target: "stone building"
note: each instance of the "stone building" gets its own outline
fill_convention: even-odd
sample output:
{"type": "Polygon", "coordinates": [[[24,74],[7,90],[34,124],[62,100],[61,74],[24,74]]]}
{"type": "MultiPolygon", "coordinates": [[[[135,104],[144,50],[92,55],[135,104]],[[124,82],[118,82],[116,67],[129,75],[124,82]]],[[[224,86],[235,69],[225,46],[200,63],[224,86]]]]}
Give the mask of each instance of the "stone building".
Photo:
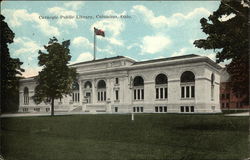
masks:
{"type": "MultiPolygon", "coordinates": [[[[156,113],[211,113],[220,112],[220,98],[219,94],[220,86],[220,73],[221,67],[207,57],[192,54],[190,55],[144,61],[138,62],[132,59],[122,56],[101,59],[73,64],[69,67],[75,67],[79,75],[78,81],[73,84],[73,93],[55,101],[55,111],[79,112],[94,113],[100,112],[105,113],[129,113],[133,112],[156,113]]],[[[50,110],[50,104],[43,103],[36,105],[32,99],[36,85],[34,77],[20,80],[20,103],[19,112],[45,112],[50,110]]]]}
{"type": "Polygon", "coordinates": [[[249,109],[250,106],[246,103],[244,101],[245,97],[246,99],[247,97],[248,96],[233,92],[231,85],[230,75],[229,74],[226,70],[226,68],[223,68],[221,72],[221,76],[220,93],[220,97],[221,109],[224,110],[245,110],[249,109]]]}

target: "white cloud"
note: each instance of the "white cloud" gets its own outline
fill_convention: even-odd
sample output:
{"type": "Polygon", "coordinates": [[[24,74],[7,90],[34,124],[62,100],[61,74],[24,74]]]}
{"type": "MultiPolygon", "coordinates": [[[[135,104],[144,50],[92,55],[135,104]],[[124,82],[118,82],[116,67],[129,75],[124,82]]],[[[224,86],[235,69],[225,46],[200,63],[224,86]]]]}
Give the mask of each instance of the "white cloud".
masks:
{"type": "Polygon", "coordinates": [[[119,40],[113,37],[109,38],[106,38],[106,40],[110,43],[115,45],[122,46],[124,45],[124,42],[121,40],[119,40]]]}
{"type": "Polygon", "coordinates": [[[134,43],[130,45],[126,48],[129,50],[132,48],[137,47],[141,47],[138,43],[134,43]]]}
{"type": "Polygon", "coordinates": [[[142,5],[135,5],[131,11],[133,13],[138,13],[144,16],[144,20],[148,23],[155,28],[168,27],[172,27],[180,24],[184,21],[182,20],[188,20],[193,18],[197,16],[206,16],[210,14],[211,14],[207,9],[203,8],[196,8],[192,11],[186,14],[180,13],[176,13],[169,17],[163,16],[164,15],[156,16],[155,13],[151,10],[142,5]]]}
{"type": "Polygon", "coordinates": [[[98,48],[97,46],[97,52],[109,53],[107,54],[111,55],[115,55],[116,54],[112,49],[112,47],[108,46],[107,47],[102,49],[103,48],[98,48]]]}
{"type": "MultiPolygon", "coordinates": [[[[96,27],[96,28],[104,30],[104,31],[109,34],[104,34],[108,37],[114,37],[120,35],[120,33],[124,30],[125,26],[125,24],[121,19],[117,18],[118,19],[109,18],[105,18],[92,24],[90,28],[91,32],[93,32],[93,28],[96,27]]],[[[125,11],[121,13],[116,13],[116,12],[112,10],[107,10],[109,11],[105,11],[103,15],[116,15],[118,16],[123,14],[124,16],[126,13],[125,11]]]]}
{"type": "Polygon", "coordinates": [[[147,36],[143,37],[142,42],[141,48],[142,52],[142,53],[146,53],[153,54],[157,53],[165,49],[171,44],[171,40],[166,36],[162,35],[157,35],[155,36],[147,36]]]}
{"type": "Polygon", "coordinates": [[[78,46],[84,46],[88,48],[93,48],[93,43],[90,43],[90,42],[87,38],[79,36],[79,37],[74,38],[72,42],[73,45],[78,46]]]}
{"type": "Polygon", "coordinates": [[[85,3],[80,1],[75,1],[71,2],[66,2],[65,1],[64,6],[70,8],[74,10],[77,10],[83,7],[85,3]]]}
{"type": "Polygon", "coordinates": [[[59,16],[58,21],[57,19],[57,24],[62,25],[68,25],[74,28],[76,28],[77,27],[76,18],[75,19],[76,15],[77,15],[75,11],[67,10],[63,8],[59,7],[54,7],[52,8],[48,8],[48,12],[57,16],[59,16]],[[73,16],[74,18],[66,18],[67,16],[70,17],[68,16],[73,16]]]}
{"type": "Polygon", "coordinates": [[[73,63],[82,62],[86,61],[93,60],[93,55],[89,52],[83,52],[85,53],[81,53],[76,60],[77,61],[71,62],[73,63]]]}
{"type": "MultiPolygon", "coordinates": [[[[4,8],[3,13],[6,17],[6,18],[9,23],[11,27],[18,27],[22,25],[24,21],[25,22],[31,22],[36,24],[35,27],[40,29],[45,35],[52,36],[59,36],[60,34],[58,28],[55,27],[50,24],[48,20],[44,19],[39,19],[40,14],[33,12],[35,13],[28,13],[28,11],[24,9],[13,10],[11,9],[5,9],[4,8]]],[[[32,26],[31,24],[30,26],[32,26]]]]}
{"type": "Polygon", "coordinates": [[[42,48],[38,43],[26,37],[18,37],[20,38],[15,38],[14,40],[15,44],[20,45],[20,48],[14,51],[14,55],[19,56],[21,54],[25,54],[27,55],[27,59],[30,61],[37,57],[38,53],[38,50],[41,50],[42,48]]]}

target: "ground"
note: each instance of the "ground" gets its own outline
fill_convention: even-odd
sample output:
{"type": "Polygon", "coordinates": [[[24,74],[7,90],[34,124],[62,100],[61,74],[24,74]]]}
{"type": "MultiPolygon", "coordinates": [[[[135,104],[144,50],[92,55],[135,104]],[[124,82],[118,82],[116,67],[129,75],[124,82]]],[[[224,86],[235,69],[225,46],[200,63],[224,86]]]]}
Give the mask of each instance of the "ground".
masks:
{"type": "Polygon", "coordinates": [[[248,156],[248,117],[224,117],[222,114],[218,115],[190,115],[168,114],[135,114],[135,121],[131,121],[131,115],[81,115],[46,117],[36,117],[2,118],[1,121],[2,130],[1,134],[2,144],[2,152],[6,160],[86,160],[90,159],[95,160],[158,160],[172,160],[176,159],[189,160],[201,160],[205,159],[210,160],[228,160],[243,159],[248,156]]]}

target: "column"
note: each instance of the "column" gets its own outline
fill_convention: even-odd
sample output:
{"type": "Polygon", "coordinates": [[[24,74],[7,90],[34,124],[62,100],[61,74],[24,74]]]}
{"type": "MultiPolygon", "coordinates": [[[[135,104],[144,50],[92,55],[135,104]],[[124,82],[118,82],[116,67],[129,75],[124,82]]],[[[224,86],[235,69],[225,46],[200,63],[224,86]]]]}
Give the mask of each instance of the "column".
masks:
{"type": "Polygon", "coordinates": [[[92,102],[93,104],[97,103],[96,92],[96,86],[94,78],[92,81],[92,102]]]}
{"type": "Polygon", "coordinates": [[[80,101],[79,99],[80,105],[82,105],[83,98],[82,87],[82,80],[80,80],[79,83],[79,92],[80,96],[79,94],[80,101]]]}

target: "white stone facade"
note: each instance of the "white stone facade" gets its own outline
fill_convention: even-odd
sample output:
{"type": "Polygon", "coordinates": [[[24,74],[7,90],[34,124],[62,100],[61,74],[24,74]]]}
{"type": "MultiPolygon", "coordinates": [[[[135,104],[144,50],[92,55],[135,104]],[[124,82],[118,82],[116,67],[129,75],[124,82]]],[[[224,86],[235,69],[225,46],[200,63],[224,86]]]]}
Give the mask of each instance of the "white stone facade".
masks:
{"type": "MultiPolygon", "coordinates": [[[[154,113],[216,113],[220,112],[219,94],[220,82],[220,71],[221,67],[207,57],[195,55],[182,56],[145,61],[141,62],[137,62],[129,58],[121,56],[96,60],[69,65],[76,68],[79,75],[78,80],[78,87],[74,90],[72,95],[68,95],[61,99],[55,101],[55,111],[79,112],[94,113],[129,113],[133,112],[154,113]]],[[[33,77],[20,80],[20,103],[19,112],[45,112],[50,110],[50,104],[43,103],[36,105],[32,99],[36,85],[33,77]]]]}

